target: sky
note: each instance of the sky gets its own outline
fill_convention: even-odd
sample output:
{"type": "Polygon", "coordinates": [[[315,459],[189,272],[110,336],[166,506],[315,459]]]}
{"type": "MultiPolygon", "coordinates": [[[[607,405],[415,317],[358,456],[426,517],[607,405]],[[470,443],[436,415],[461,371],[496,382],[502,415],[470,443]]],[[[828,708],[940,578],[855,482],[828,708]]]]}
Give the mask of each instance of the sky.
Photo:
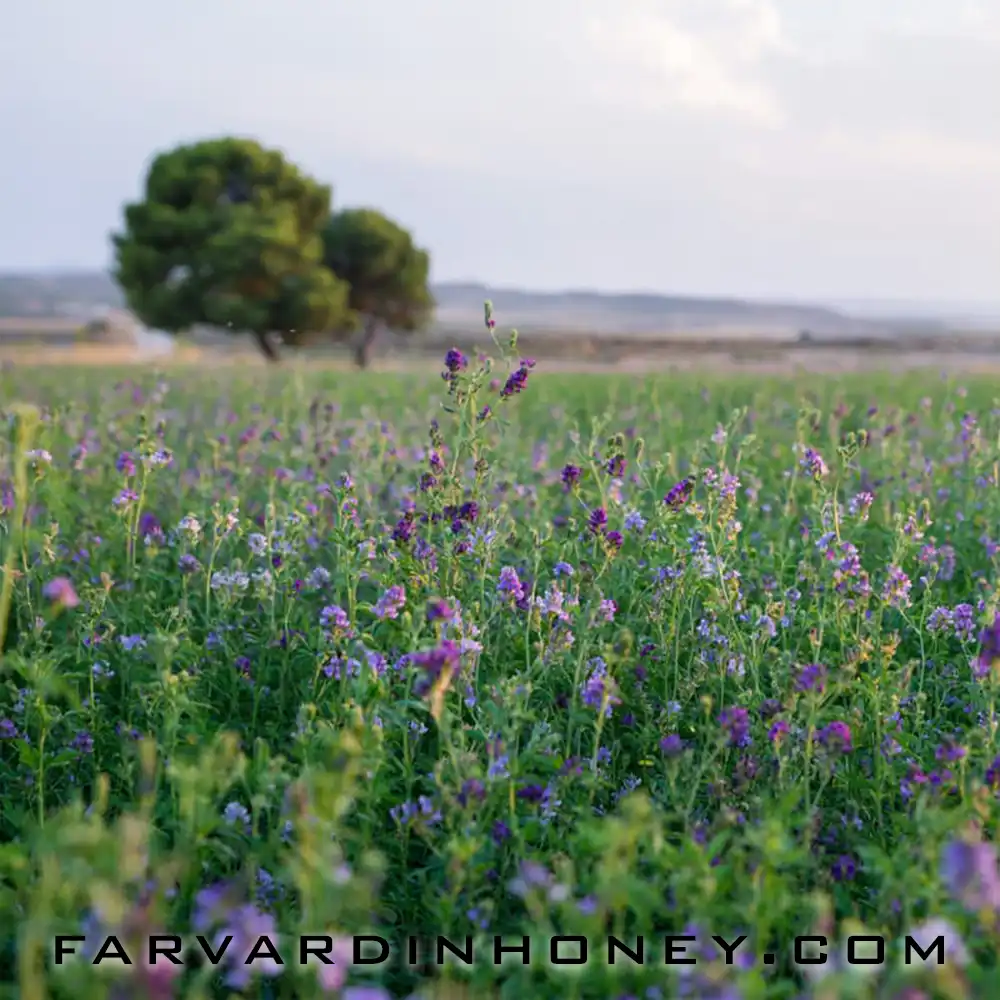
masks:
{"type": "Polygon", "coordinates": [[[870,299],[976,304],[1000,302],[1000,0],[402,0],[173,0],[165,5],[118,0],[33,0],[4,10],[0,46],[0,270],[107,266],[123,203],[139,196],[150,157],[178,143],[233,133],[280,148],[306,171],[333,186],[334,207],[374,206],[408,227],[432,255],[433,277],[541,289],[584,288],[819,300],[870,299]]]}

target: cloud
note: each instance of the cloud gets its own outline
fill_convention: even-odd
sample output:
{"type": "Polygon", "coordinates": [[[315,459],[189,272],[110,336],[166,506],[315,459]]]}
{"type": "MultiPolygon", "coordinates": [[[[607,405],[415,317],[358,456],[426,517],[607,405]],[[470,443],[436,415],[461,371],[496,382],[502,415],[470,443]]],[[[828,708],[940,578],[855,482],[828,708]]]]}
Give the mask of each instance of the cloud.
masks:
{"type": "Polygon", "coordinates": [[[890,130],[874,136],[862,136],[835,129],[823,133],[818,140],[819,151],[838,158],[844,166],[859,164],[870,167],[876,165],[899,171],[902,177],[907,173],[961,175],[968,179],[975,175],[995,175],[1000,169],[1000,143],[957,138],[942,139],[940,135],[925,131],[904,128],[890,130]]]}
{"type": "Polygon", "coordinates": [[[587,41],[606,72],[595,82],[596,95],[605,100],[649,111],[680,108],[699,113],[712,112],[736,118],[753,125],[773,128],[783,125],[785,117],[779,98],[760,73],[764,62],[772,57],[794,52],[784,32],[778,9],[771,0],[649,0],[626,5],[617,3],[608,12],[591,15],[586,26],[587,41]]]}
{"type": "Polygon", "coordinates": [[[783,96],[790,130],[810,144],[829,143],[828,154],[854,159],[867,157],[873,167],[898,166],[911,176],[924,170],[936,174],[949,172],[957,176],[994,168],[1000,151],[1000,121],[996,114],[996,94],[1000,92],[1000,60],[988,40],[955,32],[929,35],[915,33],[898,25],[874,38],[860,51],[827,59],[824,64],[789,60],[771,67],[771,81],[783,96]]]}
{"type": "Polygon", "coordinates": [[[965,39],[996,46],[1000,45],[1000,12],[994,0],[952,0],[954,4],[924,11],[911,9],[894,24],[893,29],[897,35],[938,40],[965,39]]]}

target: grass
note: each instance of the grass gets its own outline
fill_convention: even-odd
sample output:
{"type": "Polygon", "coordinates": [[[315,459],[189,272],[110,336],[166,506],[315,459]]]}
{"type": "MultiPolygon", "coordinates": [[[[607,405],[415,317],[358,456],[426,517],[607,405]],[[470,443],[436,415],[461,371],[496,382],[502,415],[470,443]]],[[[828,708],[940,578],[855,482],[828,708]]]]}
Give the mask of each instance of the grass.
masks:
{"type": "Polygon", "coordinates": [[[521,368],[515,357],[494,370],[453,357],[454,378],[253,368],[157,375],[84,368],[5,369],[0,376],[9,434],[3,457],[3,584],[0,600],[0,992],[9,997],[345,997],[694,998],[698,999],[994,997],[1000,884],[992,842],[998,818],[996,631],[1000,422],[989,382],[872,374],[858,379],[557,375],[521,368]],[[143,962],[144,941],[154,933],[234,939],[219,966],[143,962]],[[412,967],[402,960],[407,937],[472,937],[477,960],[412,967]],[[883,966],[848,966],[840,949],[858,934],[885,936],[883,966]],[[342,939],[367,933],[391,944],[390,962],[352,965],[342,939]],[[550,963],[551,935],[586,937],[590,960],[575,968],[550,963]],[[906,934],[921,945],[946,937],[946,965],[901,964],[906,934]],[[335,964],[297,962],[298,935],[330,935],[335,964]],[[493,936],[533,942],[531,962],[491,963],[493,936]],[[285,965],[242,961],[259,934],[278,934],[285,965]],[[826,965],[795,963],[795,935],[826,935],[826,965]],[[55,935],[81,934],[84,959],[53,963],[55,935]],[[609,933],[634,950],[644,938],[645,962],[605,960],[609,933]],[[664,935],[687,935],[676,954],[697,955],[696,965],[664,965],[664,935]],[[91,962],[110,933],[135,960],[91,962]],[[710,935],[743,940],[729,966],[710,935]]]}

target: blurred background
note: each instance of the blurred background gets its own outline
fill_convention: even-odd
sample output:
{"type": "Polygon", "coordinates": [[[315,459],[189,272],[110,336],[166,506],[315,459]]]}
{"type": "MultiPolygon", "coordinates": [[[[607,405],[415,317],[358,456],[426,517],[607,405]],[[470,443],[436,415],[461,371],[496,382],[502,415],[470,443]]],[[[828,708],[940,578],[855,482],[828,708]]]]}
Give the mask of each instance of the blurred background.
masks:
{"type": "MultiPolygon", "coordinates": [[[[0,112],[8,154],[0,160],[0,352],[10,356],[145,357],[175,352],[256,353],[253,341],[210,322],[187,324],[179,340],[157,329],[158,314],[135,308],[115,275],[111,234],[124,229],[124,205],[144,201],[147,174],[155,156],[207,139],[252,138],[331,190],[330,212],[370,207],[395,222],[427,256],[434,309],[409,337],[382,323],[368,363],[393,364],[440,356],[442,345],[485,343],[482,300],[493,299],[500,327],[517,326],[525,350],[567,366],[641,367],[698,363],[849,368],[884,363],[983,366],[1000,356],[1000,201],[995,197],[1000,167],[1000,6],[991,2],[795,0],[559,0],[504,3],[288,0],[279,11],[267,0],[228,4],[179,0],[168,9],[104,0],[80,6],[41,0],[9,10],[0,44],[0,112]]],[[[308,345],[350,363],[343,333],[308,345]]]]}

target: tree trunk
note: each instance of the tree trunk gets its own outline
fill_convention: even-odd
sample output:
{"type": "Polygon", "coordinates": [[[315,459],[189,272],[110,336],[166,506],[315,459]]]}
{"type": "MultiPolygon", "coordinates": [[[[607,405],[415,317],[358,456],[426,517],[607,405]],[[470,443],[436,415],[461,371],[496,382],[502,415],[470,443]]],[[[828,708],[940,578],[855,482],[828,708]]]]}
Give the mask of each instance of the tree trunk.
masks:
{"type": "Polygon", "coordinates": [[[266,332],[254,331],[254,336],[261,351],[268,362],[273,363],[279,362],[280,357],[275,347],[271,342],[266,332]]]}
{"type": "Polygon", "coordinates": [[[355,349],[355,363],[360,370],[369,367],[372,352],[378,331],[378,321],[374,319],[368,319],[365,323],[360,340],[355,349]]]}

